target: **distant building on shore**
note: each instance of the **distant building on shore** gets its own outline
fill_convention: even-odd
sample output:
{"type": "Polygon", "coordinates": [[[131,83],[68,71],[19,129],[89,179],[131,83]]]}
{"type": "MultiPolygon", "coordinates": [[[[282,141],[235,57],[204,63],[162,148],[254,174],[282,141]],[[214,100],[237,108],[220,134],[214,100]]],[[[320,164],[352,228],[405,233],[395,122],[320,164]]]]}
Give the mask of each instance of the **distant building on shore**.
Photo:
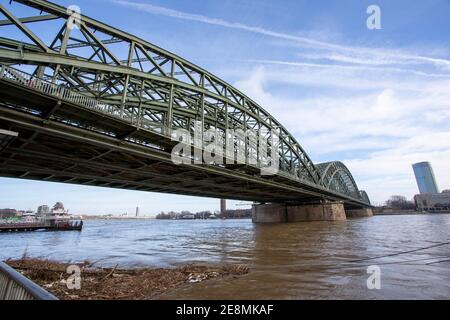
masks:
{"type": "Polygon", "coordinates": [[[37,212],[37,216],[41,216],[48,215],[50,213],[50,209],[48,205],[42,205],[38,207],[37,212]]]}
{"type": "Polygon", "coordinates": [[[19,211],[19,215],[20,215],[24,218],[31,217],[35,217],[36,215],[36,213],[34,211],[30,210],[26,210],[24,211],[19,211]]]}
{"type": "Polygon", "coordinates": [[[435,179],[434,173],[430,163],[428,162],[419,162],[421,163],[416,163],[412,165],[419,190],[420,194],[427,194],[425,193],[437,194],[439,193],[437,185],[435,179]]]}
{"type": "Polygon", "coordinates": [[[4,218],[3,219],[7,218],[11,218],[19,216],[19,212],[15,209],[5,208],[7,209],[0,209],[0,218],[4,218]]]}
{"type": "Polygon", "coordinates": [[[449,190],[445,190],[440,194],[435,180],[435,176],[432,168],[430,162],[421,162],[419,163],[413,164],[413,168],[419,190],[420,194],[414,196],[415,205],[418,211],[434,213],[445,212],[450,212],[450,194],[449,190]]]}
{"type": "Polygon", "coordinates": [[[53,209],[51,211],[52,214],[57,215],[66,215],[68,214],[68,210],[65,210],[64,206],[62,202],[57,202],[53,207],[53,209]]]}
{"type": "Polygon", "coordinates": [[[222,215],[221,213],[219,217],[223,219],[242,219],[251,218],[252,216],[252,209],[228,209],[230,210],[225,210],[225,213],[222,215]]]}
{"type": "Polygon", "coordinates": [[[52,215],[62,216],[67,215],[69,214],[69,210],[64,209],[64,204],[61,202],[56,202],[54,206],[50,209],[51,208],[47,205],[41,205],[37,208],[36,215],[36,216],[41,217],[52,215]]]}
{"type": "Polygon", "coordinates": [[[450,192],[443,192],[441,193],[428,193],[416,195],[414,198],[416,206],[419,211],[424,211],[432,213],[444,213],[450,212],[450,192]]]}

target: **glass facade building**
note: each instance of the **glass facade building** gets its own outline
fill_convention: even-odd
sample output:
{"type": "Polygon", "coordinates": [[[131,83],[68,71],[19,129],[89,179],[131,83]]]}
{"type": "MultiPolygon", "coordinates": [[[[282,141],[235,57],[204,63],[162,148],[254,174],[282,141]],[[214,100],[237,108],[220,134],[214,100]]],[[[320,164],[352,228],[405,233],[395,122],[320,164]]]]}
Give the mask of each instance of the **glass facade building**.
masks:
{"type": "Polygon", "coordinates": [[[417,183],[419,190],[421,194],[428,193],[439,193],[436,183],[434,173],[432,168],[429,162],[421,162],[412,165],[417,183]]]}

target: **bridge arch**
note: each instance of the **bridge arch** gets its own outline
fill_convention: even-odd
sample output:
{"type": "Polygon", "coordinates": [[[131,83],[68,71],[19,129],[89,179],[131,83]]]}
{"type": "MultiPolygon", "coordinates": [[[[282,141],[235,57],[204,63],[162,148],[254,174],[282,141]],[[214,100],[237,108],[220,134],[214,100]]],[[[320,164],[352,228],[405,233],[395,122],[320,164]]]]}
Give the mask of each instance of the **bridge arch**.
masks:
{"type": "Polygon", "coordinates": [[[346,194],[352,197],[357,198],[363,199],[369,203],[370,203],[369,199],[365,191],[360,191],[351,173],[347,167],[341,162],[337,161],[333,162],[330,162],[318,164],[316,166],[320,173],[320,183],[326,188],[337,192],[346,194]]]}
{"type": "MultiPolygon", "coordinates": [[[[336,163],[316,166],[300,144],[277,119],[246,95],[211,73],[192,63],[147,41],[83,15],[77,16],[79,28],[69,28],[71,18],[66,8],[44,0],[13,0],[47,14],[24,18],[17,18],[4,6],[0,4],[0,11],[7,19],[0,22],[0,26],[15,26],[18,32],[23,33],[21,37],[0,38],[0,51],[1,77],[27,85],[31,89],[41,90],[48,95],[53,95],[97,112],[113,117],[127,123],[129,127],[128,131],[118,133],[106,126],[97,128],[102,133],[135,143],[150,145],[144,133],[152,134],[153,141],[171,138],[174,129],[185,129],[194,133],[196,121],[201,121],[201,131],[213,129],[223,136],[230,129],[249,129],[258,131],[266,139],[275,134],[280,138],[278,149],[280,174],[277,178],[287,178],[310,189],[315,188],[361,202],[368,200],[367,195],[360,193],[352,176],[344,164],[336,163]],[[53,33],[53,41],[45,42],[43,37],[33,33],[27,24],[52,22],[52,27],[46,29],[45,40],[53,33]],[[22,42],[25,35],[29,42],[22,42]],[[55,28],[56,22],[60,22],[59,27],[55,28]]],[[[246,158],[257,157],[257,169],[266,164],[259,154],[257,148],[246,141],[246,158]]],[[[51,118],[58,106],[42,115],[46,118],[51,118]]],[[[92,128],[90,122],[87,127],[92,128]]]]}

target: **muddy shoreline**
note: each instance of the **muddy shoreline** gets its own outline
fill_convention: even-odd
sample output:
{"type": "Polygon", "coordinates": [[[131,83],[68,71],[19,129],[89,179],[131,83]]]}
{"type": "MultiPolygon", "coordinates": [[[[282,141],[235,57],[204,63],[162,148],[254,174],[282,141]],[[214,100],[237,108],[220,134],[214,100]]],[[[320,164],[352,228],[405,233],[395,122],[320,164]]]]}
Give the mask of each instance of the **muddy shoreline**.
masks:
{"type": "Polygon", "coordinates": [[[7,264],[51,293],[61,300],[134,300],[157,299],[159,295],[186,285],[194,285],[199,282],[215,279],[222,279],[240,276],[249,273],[249,268],[244,265],[233,265],[211,266],[192,264],[174,268],[122,268],[118,266],[111,268],[105,268],[93,267],[89,260],[82,263],[66,263],[30,258],[24,258],[16,260],[6,260],[7,264]],[[75,286],[75,276],[67,273],[68,266],[77,266],[80,271],[81,289],[69,288],[75,286]]]}

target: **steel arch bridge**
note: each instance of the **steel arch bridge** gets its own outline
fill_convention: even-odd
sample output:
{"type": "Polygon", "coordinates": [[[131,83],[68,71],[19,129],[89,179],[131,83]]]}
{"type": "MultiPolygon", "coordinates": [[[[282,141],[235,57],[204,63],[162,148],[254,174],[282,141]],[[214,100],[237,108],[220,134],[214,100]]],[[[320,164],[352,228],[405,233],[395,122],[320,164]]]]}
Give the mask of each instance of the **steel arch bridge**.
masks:
{"type": "MultiPolygon", "coordinates": [[[[0,23],[0,176],[149,191],[266,202],[310,201],[320,199],[337,200],[359,206],[370,206],[366,192],[359,190],[349,170],[340,161],[315,165],[294,137],[271,115],[247,96],[216,76],[180,57],[137,37],[58,5],[42,0],[15,0],[11,6],[0,5],[0,13],[4,16],[0,23]],[[225,137],[229,129],[254,130],[266,140],[274,135],[278,137],[279,172],[272,176],[260,176],[259,171],[269,161],[258,153],[258,149],[248,138],[244,140],[245,163],[228,165],[211,163],[174,165],[169,158],[174,145],[173,134],[176,129],[184,129],[190,132],[212,130],[225,137]],[[13,12],[19,7],[36,13],[20,18],[13,12]],[[194,123],[202,123],[199,130],[194,123]]],[[[242,151],[233,140],[234,153],[242,151]]]]}

